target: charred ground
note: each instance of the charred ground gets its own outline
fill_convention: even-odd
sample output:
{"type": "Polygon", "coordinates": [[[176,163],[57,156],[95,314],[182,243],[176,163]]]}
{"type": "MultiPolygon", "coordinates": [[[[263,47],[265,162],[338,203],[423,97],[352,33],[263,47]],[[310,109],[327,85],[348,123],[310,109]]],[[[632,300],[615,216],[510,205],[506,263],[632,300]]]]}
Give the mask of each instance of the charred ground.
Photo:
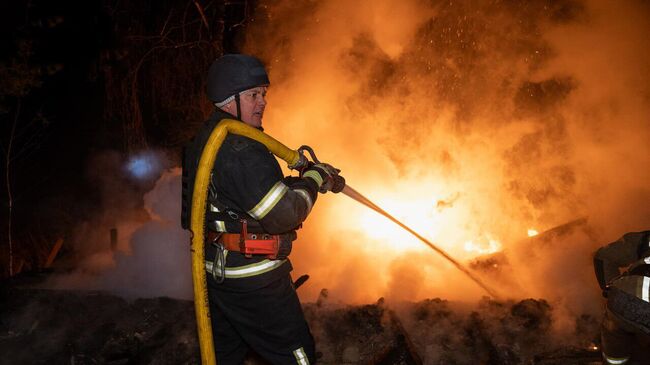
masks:
{"type": "MultiPolygon", "coordinates": [[[[325,289],[318,301],[302,306],[316,340],[322,364],[588,364],[599,361],[599,353],[592,347],[598,336],[598,320],[584,315],[576,322],[571,342],[563,342],[551,329],[553,309],[546,301],[530,299],[519,301],[496,302],[485,298],[476,306],[463,305],[436,298],[413,303],[404,303],[394,308],[388,306],[382,298],[375,304],[353,306],[329,303],[325,289]]],[[[25,284],[25,277],[3,285],[0,309],[0,347],[3,364],[198,364],[200,360],[192,302],[163,297],[159,298],[128,300],[103,292],[47,290],[25,284]]],[[[247,364],[265,364],[261,360],[250,356],[247,364]]]]}

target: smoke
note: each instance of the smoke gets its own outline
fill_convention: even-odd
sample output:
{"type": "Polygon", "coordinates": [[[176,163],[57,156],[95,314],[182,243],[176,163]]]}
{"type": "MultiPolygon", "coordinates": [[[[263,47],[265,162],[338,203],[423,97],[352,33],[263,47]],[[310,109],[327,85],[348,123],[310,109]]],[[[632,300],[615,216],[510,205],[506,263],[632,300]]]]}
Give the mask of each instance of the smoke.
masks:
{"type": "MultiPolygon", "coordinates": [[[[591,266],[591,252],[628,231],[647,229],[650,219],[648,171],[650,164],[650,58],[647,37],[650,30],[650,5],[640,1],[619,2],[539,1],[519,2],[377,1],[372,4],[332,0],[322,2],[300,1],[263,1],[246,36],[246,51],[262,58],[269,65],[271,82],[264,124],[267,132],[291,146],[307,144],[315,148],[320,159],[341,168],[349,184],[460,259],[466,261],[499,248],[505,257],[503,270],[490,281],[508,298],[543,297],[550,301],[558,314],[596,313],[601,303],[591,266]],[[528,228],[541,232],[585,216],[588,222],[544,241],[527,239],[528,228]]],[[[293,259],[296,274],[309,273],[312,279],[299,291],[303,300],[315,300],[321,288],[328,287],[331,298],[345,302],[371,302],[384,295],[390,300],[416,300],[438,296],[458,300],[476,300],[484,293],[447,263],[383,219],[341,195],[321,195],[294,248],[293,259]]]]}
{"type": "MultiPolygon", "coordinates": [[[[162,152],[148,151],[127,159],[114,152],[102,153],[91,159],[88,168],[88,178],[93,181],[102,198],[85,220],[80,222],[78,230],[71,239],[74,249],[73,268],[71,272],[55,275],[46,286],[61,289],[104,290],[129,298],[168,296],[183,299],[192,299],[192,287],[189,242],[189,234],[179,226],[181,185],[179,168],[164,169],[169,163],[162,152]],[[131,168],[138,157],[146,156],[146,174],[134,174],[131,168]],[[117,229],[117,243],[112,248],[109,233],[111,228],[117,229]]],[[[61,270],[66,267],[66,262],[59,264],[61,270]]]]}
{"type": "Polygon", "coordinates": [[[153,189],[144,195],[144,206],[151,219],[137,228],[130,238],[131,251],[127,253],[119,253],[114,257],[115,265],[112,269],[104,272],[96,279],[100,288],[131,298],[167,296],[175,298],[188,299],[193,298],[189,241],[189,234],[177,225],[180,214],[180,199],[172,199],[181,196],[180,169],[176,168],[165,172],[158,180],[153,189]]]}

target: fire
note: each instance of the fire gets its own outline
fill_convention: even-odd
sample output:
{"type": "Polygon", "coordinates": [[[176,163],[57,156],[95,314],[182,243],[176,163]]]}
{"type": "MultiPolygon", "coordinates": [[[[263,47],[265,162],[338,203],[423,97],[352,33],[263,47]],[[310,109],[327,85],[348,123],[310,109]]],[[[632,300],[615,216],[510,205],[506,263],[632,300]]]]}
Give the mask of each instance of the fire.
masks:
{"type": "MultiPolygon", "coordinates": [[[[420,241],[409,233],[389,220],[385,217],[375,212],[365,208],[364,211],[359,218],[361,227],[366,235],[374,241],[382,241],[387,243],[393,251],[400,253],[408,251],[416,251],[427,250],[426,246],[420,241]]],[[[433,240],[439,230],[439,217],[436,217],[433,204],[426,203],[402,202],[393,200],[391,201],[382,201],[382,207],[391,214],[404,223],[425,237],[433,240]]]]}
{"type": "MultiPolygon", "coordinates": [[[[246,50],[272,63],[271,76],[273,80],[264,123],[270,134],[292,147],[308,144],[315,148],[320,159],[341,168],[346,181],[362,194],[461,262],[503,249],[514,251],[520,239],[537,235],[557,222],[567,221],[585,212],[618,212],[628,203],[613,204],[610,211],[603,206],[634,190],[640,200],[647,196],[641,172],[649,159],[630,146],[640,146],[649,129],[643,121],[649,107],[637,89],[631,92],[629,80],[637,80],[647,55],[629,43],[605,42],[604,34],[613,25],[607,16],[593,18],[597,32],[589,32],[577,18],[572,38],[564,36],[567,23],[546,21],[547,9],[530,18],[544,24],[545,34],[520,22],[521,5],[500,4],[498,12],[476,11],[477,4],[487,7],[492,2],[438,3],[434,15],[425,15],[432,7],[414,1],[417,17],[401,16],[409,21],[397,22],[393,11],[370,18],[361,2],[318,2],[301,17],[295,8],[279,1],[269,6],[271,29],[264,21],[252,27],[246,50]],[[609,54],[620,54],[625,66],[610,70],[609,54]],[[608,185],[611,172],[635,178],[608,185]],[[599,88],[604,74],[615,87],[599,88]],[[604,48],[595,49],[586,45],[602,40],[604,48]],[[588,199],[597,190],[604,199],[588,199]],[[614,112],[606,105],[621,105],[614,112]],[[458,24],[459,15],[468,19],[458,24]],[[591,57],[576,57],[584,52],[591,57]]],[[[297,269],[325,278],[317,286],[338,289],[342,297],[358,299],[363,291],[369,299],[391,293],[385,281],[375,279],[393,276],[398,284],[412,276],[391,271],[392,262],[419,259],[417,272],[422,275],[421,292],[411,291],[413,297],[433,296],[450,281],[439,281],[448,268],[422,243],[384,217],[345,197],[328,195],[320,198],[305,228],[313,232],[299,251],[307,254],[294,261],[297,269]]],[[[545,279],[546,273],[538,267],[529,271],[521,265],[527,277],[545,279]]],[[[622,18],[633,39],[645,33],[622,18]]],[[[522,295],[545,295],[546,286],[540,284],[522,295]]]]}
{"type": "Polygon", "coordinates": [[[487,239],[487,242],[481,242],[477,243],[470,241],[465,242],[464,247],[464,251],[471,253],[477,253],[480,255],[484,255],[493,253],[497,252],[501,250],[502,246],[500,242],[494,239],[487,239]]]}
{"type": "MultiPolygon", "coordinates": [[[[376,191],[368,193],[367,197],[395,218],[454,257],[460,260],[470,260],[477,256],[494,253],[502,249],[501,241],[491,233],[482,231],[480,227],[469,224],[475,218],[470,205],[458,201],[444,210],[440,208],[440,197],[453,196],[454,189],[443,184],[423,186],[417,181],[404,181],[391,189],[380,193],[376,191]],[[400,191],[402,195],[397,195],[394,191],[400,191]]],[[[430,251],[426,244],[382,215],[353,201],[344,200],[337,202],[336,216],[337,227],[345,224],[348,228],[361,233],[366,247],[372,251],[398,255],[416,252],[421,253],[430,251]],[[346,219],[344,224],[340,219],[340,210],[347,212],[352,219],[346,219]],[[342,208],[341,204],[351,204],[348,208],[342,208]]]]}

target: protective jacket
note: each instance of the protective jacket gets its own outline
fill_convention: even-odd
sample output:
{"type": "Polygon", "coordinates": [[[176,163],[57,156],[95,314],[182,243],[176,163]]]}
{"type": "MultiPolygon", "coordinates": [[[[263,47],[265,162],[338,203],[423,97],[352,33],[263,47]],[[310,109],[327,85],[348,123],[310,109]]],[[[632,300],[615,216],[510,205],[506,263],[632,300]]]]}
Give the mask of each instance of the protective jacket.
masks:
{"type": "MultiPolygon", "coordinates": [[[[281,168],[274,156],[264,145],[252,139],[243,136],[228,134],[218,152],[211,176],[211,181],[206,216],[206,228],[214,232],[240,233],[242,228],[241,219],[248,221],[248,232],[255,233],[282,234],[285,239],[291,240],[295,239],[295,232],[308,215],[317,198],[319,183],[310,177],[283,177],[281,168]]],[[[216,245],[206,242],[206,269],[209,275],[213,274],[223,281],[222,285],[226,288],[239,291],[252,290],[263,287],[280,278],[285,277],[292,269],[289,259],[272,260],[261,256],[246,257],[238,252],[220,251],[216,245]]],[[[222,119],[237,119],[236,117],[217,109],[196,136],[185,149],[184,164],[184,172],[192,169],[185,167],[198,165],[198,159],[210,133],[222,119]]]]}
{"type": "Polygon", "coordinates": [[[636,297],[646,302],[650,303],[650,231],[645,231],[641,232],[635,232],[626,234],[618,240],[606,246],[599,249],[594,256],[594,266],[598,283],[603,290],[610,288],[614,288],[636,297]],[[627,268],[622,275],[618,268],[627,268]]]}

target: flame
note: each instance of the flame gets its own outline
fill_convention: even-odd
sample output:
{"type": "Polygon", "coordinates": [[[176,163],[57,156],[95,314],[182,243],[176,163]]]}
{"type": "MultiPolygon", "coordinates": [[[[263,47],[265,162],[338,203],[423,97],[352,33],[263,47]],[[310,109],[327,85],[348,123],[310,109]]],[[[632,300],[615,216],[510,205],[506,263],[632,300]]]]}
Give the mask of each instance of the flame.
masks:
{"type": "MultiPolygon", "coordinates": [[[[440,197],[454,197],[458,195],[453,186],[440,181],[436,184],[406,179],[395,186],[369,192],[367,197],[397,219],[459,260],[469,260],[479,256],[496,252],[502,249],[501,241],[490,232],[483,232],[481,226],[468,224],[474,219],[472,212],[474,206],[470,202],[458,201],[441,210],[440,197]]],[[[430,252],[429,248],[421,241],[385,217],[351,200],[344,199],[337,201],[331,212],[330,220],[337,229],[343,227],[360,232],[364,239],[363,244],[370,252],[379,252],[393,256],[401,254],[430,252]]]]}
{"type": "MultiPolygon", "coordinates": [[[[549,227],[588,212],[628,212],[628,205],[648,197],[641,166],[648,166],[648,154],[637,153],[648,133],[645,89],[625,91],[648,84],[638,82],[648,58],[634,42],[645,40],[646,21],[629,22],[627,18],[644,12],[631,11],[631,5],[588,5],[584,15],[603,12],[587,30],[578,18],[547,24],[548,11],[540,9],[533,18],[546,25],[544,35],[519,21],[524,7],[506,2],[498,6],[499,12],[481,11],[494,6],[490,1],[441,3],[433,7],[414,1],[387,3],[371,12],[360,2],[323,1],[298,9],[283,1],[266,5],[268,19],[252,25],[246,40],[247,51],[269,61],[272,83],[264,123],[270,134],[290,146],[308,144],[315,148],[320,159],[336,166],[352,187],[461,262],[503,249],[513,252],[522,238],[539,234],[532,224],[549,227]],[[611,174],[634,177],[621,184],[609,184],[611,174]],[[620,55],[622,67],[611,69],[610,54],[620,55]],[[619,42],[612,31],[619,31],[630,35],[630,42],[619,42]],[[621,11],[614,22],[610,21],[610,10],[621,11]],[[567,24],[572,24],[572,38],[565,35],[567,24]],[[628,201],[620,201],[632,190],[636,195],[628,201]],[[597,191],[603,199],[585,199],[597,191]],[[614,86],[602,89],[603,78],[614,86]],[[604,47],[588,47],[595,42],[604,47]]],[[[425,245],[385,218],[346,197],[320,196],[294,254],[295,270],[313,274],[311,285],[300,290],[302,297],[313,300],[325,286],[347,301],[373,300],[386,294],[412,299],[435,296],[462,297],[469,291],[458,290],[450,267],[445,267],[425,245]],[[418,281],[405,290],[408,279],[418,281]]],[[[545,285],[546,268],[521,266],[519,276],[534,283],[520,293],[528,297],[562,291],[545,285]]],[[[619,226],[605,219],[613,236],[619,226]]],[[[575,261],[571,254],[552,258],[575,261]]],[[[635,210],[634,220],[647,216],[635,210]]],[[[584,248],[594,241],[584,239],[584,248]]]]}
{"type": "Polygon", "coordinates": [[[501,250],[502,246],[500,242],[494,239],[488,239],[487,242],[483,242],[475,243],[473,241],[469,241],[465,242],[464,247],[464,251],[472,253],[477,253],[480,255],[492,254],[501,250]]]}
{"type": "MultiPolygon", "coordinates": [[[[409,251],[419,251],[427,249],[425,245],[412,235],[383,216],[371,210],[366,210],[359,218],[360,222],[360,226],[368,237],[374,241],[378,241],[387,242],[389,249],[397,253],[401,253],[409,251]]],[[[434,238],[439,230],[440,219],[436,215],[432,204],[427,203],[407,202],[403,202],[392,200],[383,202],[383,207],[400,221],[404,222],[417,232],[430,239],[434,238]]]]}

